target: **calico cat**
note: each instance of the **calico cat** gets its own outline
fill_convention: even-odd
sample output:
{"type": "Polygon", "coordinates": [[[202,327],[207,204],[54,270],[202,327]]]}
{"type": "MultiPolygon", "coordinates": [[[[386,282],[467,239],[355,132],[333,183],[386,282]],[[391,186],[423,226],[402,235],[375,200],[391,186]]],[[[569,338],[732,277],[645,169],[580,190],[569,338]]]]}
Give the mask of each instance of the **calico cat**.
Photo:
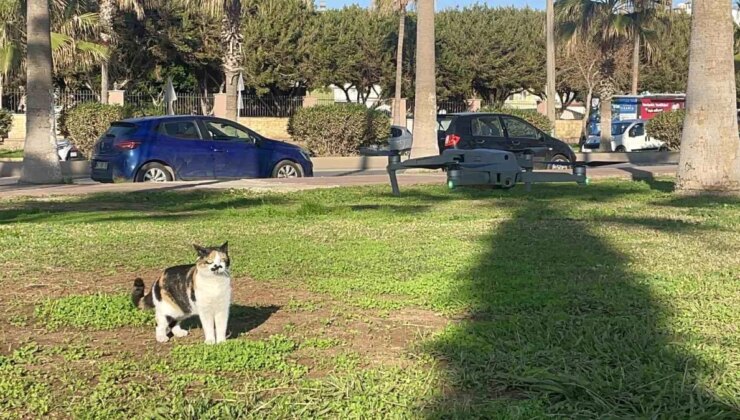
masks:
{"type": "Polygon", "coordinates": [[[135,279],[131,297],[134,305],[141,309],[154,308],[156,317],[156,340],[161,343],[167,342],[172,336],[184,338],[189,332],[181,328],[180,322],[189,317],[199,315],[207,345],[225,341],[231,296],[230,258],[228,252],[228,241],[219,247],[205,247],[194,245],[198,257],[195,264],[168,267],[153,284],[149,292],[145,294],[144,281],[140,278],[135,279]]]}

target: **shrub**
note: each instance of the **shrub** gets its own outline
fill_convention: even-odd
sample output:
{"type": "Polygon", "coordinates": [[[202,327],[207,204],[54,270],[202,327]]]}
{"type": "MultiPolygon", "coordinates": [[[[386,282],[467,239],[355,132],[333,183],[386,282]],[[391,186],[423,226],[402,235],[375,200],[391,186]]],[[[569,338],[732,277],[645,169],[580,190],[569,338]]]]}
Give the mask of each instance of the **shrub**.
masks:
{"type": "Polygon", "coordinates": [[[532,109],[520,109],[488,106],[481,108],[480,112],[493,112],[511,115],[518,117],[528,122],[536,127],[546,133],[550,133],[552,129],[552,126],[549,119],[544,115],[532,109]]]}
{"type": "Polygon", "coordinates": [[[62,132],[70,138],[82,155],[89,159],[91,155],[94,144],[107,130],[112,122],[118,121],[124,118],[124,108],[117,105],[109,105],[92,102],[77,105],[66,112],[63,121],[63,125],[62,132]]]}
{"type": "Polygon", "coordinates": [[[646,123],[646,131],[647,135],[665,142],[668,148],[672,150],[678,150],[680,146],[684,119],[686,114],[685,110],[677,110],[668,112],[662,112],[646,123]]]}
{"type": "Polygon", "coordinates": [[[165,105],[160,105],[148,104],[150,105],[143,106],[125,105],[123,113],[125,118],[134,118],[150,116],[161,116],[166,114],[165,105]]]}
{"type": "Polygon", "coordinates": [[[363,105],[357,104],[332,104],[300,109],[289,119],[288,132],[292,135],[294,140],[303,143],[314,153],[319,156],[342,156],[357,155],[359,147],[377,143],[390,136],[390,118],[381,112],[369,109],[363,105]]]}
{"type": "Polygon", "coordinates": [[[4,109],[0,109],[0,140],[7,138],[12,126],[13,119],[10,111],[4,109]]]}

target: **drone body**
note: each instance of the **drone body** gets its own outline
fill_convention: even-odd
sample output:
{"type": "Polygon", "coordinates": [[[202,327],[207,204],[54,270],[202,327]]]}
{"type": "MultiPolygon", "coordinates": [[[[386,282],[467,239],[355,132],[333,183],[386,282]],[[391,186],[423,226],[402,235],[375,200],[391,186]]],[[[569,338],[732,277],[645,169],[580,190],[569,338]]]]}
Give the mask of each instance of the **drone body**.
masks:
{"type": "Polygon", "coordinates": [[[588,183],[585,166],[573,164],[572,173],[562,172],[537,172],[533,171],[535,148],[525,149],[516,152],[491,149],[446,149],[441,155],[409,159],[401,162],[401,153],[409,149],[394,148],[392,144],[390,149],[364,149],[362,154],[371,155],[383,155],[388,156],[388,163],[387,169],[390,179],[393,195],[400,195],[396,174],[398,170],[417,168],[430,169],[445,169],[447,174],[447,185],[451,188],[462,186],[487,186],[505,188],[510,188],[519,183],[524,183],[529,191],[532,183],[539,182],[574,182],[583,185],[588,183]]]}

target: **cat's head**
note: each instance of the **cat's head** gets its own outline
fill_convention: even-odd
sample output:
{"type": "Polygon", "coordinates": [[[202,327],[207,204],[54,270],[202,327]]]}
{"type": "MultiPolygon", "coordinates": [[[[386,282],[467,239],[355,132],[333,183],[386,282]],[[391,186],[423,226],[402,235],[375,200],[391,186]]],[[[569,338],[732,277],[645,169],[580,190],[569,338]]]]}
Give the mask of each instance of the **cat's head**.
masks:
{"type": "Polygon", "coordinates": [[[198,257],[196,264],[199,270],[206,270],[215,274],[220,274],[224,275],[229,274],[230,260],[228,252],[228,242],[226,242],[222,245],[217,247],[205,247],[195,244],[193,245],[197,253],[198,257]]]}

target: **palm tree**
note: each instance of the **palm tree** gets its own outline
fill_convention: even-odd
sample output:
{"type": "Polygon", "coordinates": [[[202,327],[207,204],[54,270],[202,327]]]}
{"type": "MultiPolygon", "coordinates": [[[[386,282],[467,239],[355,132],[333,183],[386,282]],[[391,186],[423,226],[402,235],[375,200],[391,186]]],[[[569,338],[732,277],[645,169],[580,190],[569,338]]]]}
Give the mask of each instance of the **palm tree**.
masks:
{"type": "Polygon", "coordinates": [[[225,77],[226,109],[226,118],[237,120],[238,116],[237,100],[238,96],[238,79],[243,58],[242,50],[243,44],[243,35],[241,31],[242,7],[241,0],[178,0],[186,5],[199,10],[205,9],[212,15],[220,17],[222,22],[221,30],[222,52],[222,65],[225,77]]]}
{"type": "MultiPolygon", "coordinates": [[[[113,21],[117,10],[129,11],[133,11],[139,20],[144,18],[144,6],[141,0],[100,0],[99,6],[100,24],[101,30],[100,37],[103,43],[107,48],[112,50],[117,41],[117,36],[113,25],[113,21]]],[[[101,63],[101,86],[100,99],[101,103],[108,104],[109,76],[109,60],[106,60],[101,63]]]]}
{"type": "MultiPolygon", "coordinates": [[[[64,1],[56,1],[51,5],[50,16],[52,31],[50,35],[54,70],[59,71],[64,69],[87,70],[107,60],[108,48],[96,41],[99,37],[99,18],[97,13],[92,12],[92,0],[68,0],[64,1]]],[[[20,71],[25,67],[26,55],[25,11],[20,0],[0,0],[0,20],[4,22],[0,27],[0,96],[1,98],[4,78],[20,71]]]]}
{"type": "Polygon", "coordinates": [[[733,28],[730,3],[722,0],[706,0],[693,3],[687,95],[687,113],[683,129],[676,190],[683,193],[716,192],[729,192],[740,193],[740,142],[738,138],[738,125],[736,111],[736,90],[733,54],[733,28]]]}
{"type": "Polygon", "coordinates": [[[415,157],[438,154],[437,137],[437,121],[436,117],[437,111],[435,69],[435,45],[434,10],[435,0],[417,0],[417,18],[416,51],[415,100],[414,114],[413,141],[411,155],[415,157]]]}
{"type": "Polygon", "coordinates": [[[59,183],[63,181],[61,169],[57,153],[53,121],[54,117],[53,108],[52,77],[53,68],[52,61],[51,36],[51,26],[48,0],[27,0],[27,82],[28,88],[26,134],[26,140],[24,148],[24,160],[20,182],[31,183],[59,183]]]}
{"type": "Polygon", "coordinates": [[[4,84],[7,77],[20,71],[25,53],[22,48],[23,40],[25,36],[25,20],[24,22],[25,11],[21,10],[22,6],[19,0],[0,0],[0,108],[2,105],[2,100],[4,84]]]}
{"type": "Polygon", "coordinates": [[[396,62],[395,89],[392,113],[393,117],[393,123],[396,125],[405,125],[405,122],[401,121],[401,104],[403,76],[403,52],[405,37],[406,10],[411,1],[409,0],[394,0],[376,1],[374,0],[371,7],[381,13],[388,14],[398,12],[399,16],[398,37],[397,41],[396,62]]]}
{"type": "MultiPolygon", "coordinates": [[[[604,56],[610,56],[626,39],[626,17],[634,8],[630,0],[558,0],[556,4],[557,12],[561,22],[559,32],[567,45],[571,46],[581,40],[589,40],[596,43],[604,56]]],[[[601,131],[600,151],[611,151],[611,99],[618,89],[612,77],[614,64],[606,60],[601,71],[602,75],[599,87],[601,131]]]]}

